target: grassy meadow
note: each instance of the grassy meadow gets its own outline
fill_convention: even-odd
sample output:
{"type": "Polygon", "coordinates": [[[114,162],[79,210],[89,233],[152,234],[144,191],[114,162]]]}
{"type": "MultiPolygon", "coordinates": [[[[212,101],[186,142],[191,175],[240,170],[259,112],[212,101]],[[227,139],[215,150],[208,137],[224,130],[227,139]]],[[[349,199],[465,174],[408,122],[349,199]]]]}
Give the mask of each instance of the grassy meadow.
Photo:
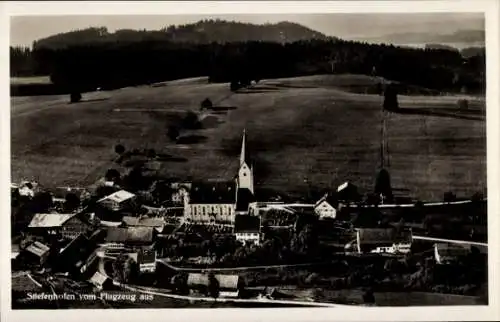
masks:
{"type": "MultiPolygon", "coordinates": [[[[332,188],[349,179],[364,191],[372,190],[379,163],[382,118],[384,114],[381,110],[382,96],[361,94],[360,87],[373,85],[377,79],[356,75],[328,75],[262,81],[253,88],[231,94],[228,84],[209,84],[201,79],[168,82],[151,86],[132,87],[106,92],[85,93],[81,103],[68,105],[69,95],[11,97],[11,165],[13,181],[34,177],[45,186],[93,184],[109,168],[119,168],[113,161],[116,157],[113,145],[121,143],[128,149],[152,148],[172,158],[155,162],[160,172],[169,177],[204,179],[232,179],[237,171],[242,131],[246,127],[249,149],[254,160],[256,186],[294,194],[305,194],[310,189],[332,188]],[[200,130],[182,131],[181,135],[191,139],[173,143],[167,136],[167,127],[178,122],[188,110],[198,112],[204,126],[200,130]],[[199,112],[200,102],[207,97],[220,109],[216,112],[199,112]]],[[[484,98],[470,98],[468,111],[458,111],[456,96],[400,96],[399,101],[403,112],[387,114],[386,123],[390,171],[394,188],[402,190],[411,197],[426,200],[441,200],[445,191],[452,191],[459,197],[468,197],[476,191],[486,191],[486,131],[484,98]]]]}

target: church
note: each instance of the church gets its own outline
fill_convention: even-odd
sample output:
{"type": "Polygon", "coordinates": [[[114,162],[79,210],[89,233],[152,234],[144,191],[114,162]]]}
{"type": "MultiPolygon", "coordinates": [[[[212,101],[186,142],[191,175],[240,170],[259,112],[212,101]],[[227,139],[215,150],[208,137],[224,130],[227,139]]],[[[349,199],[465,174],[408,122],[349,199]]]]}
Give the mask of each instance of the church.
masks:
{"type": "Polygon", "coordinates": [[[248,156],[246,142],[246,130],[243,133],[239,163],[238,172],[234,179],[229,181],[201,182],[193,182],[190,189],[189,198],[185,204],[184,215],[184,221],[188,223],[211,224],[225,224],[234,225],[236,215],[246,215],[255,211],[254,183],[253,166],[248,156]]]}

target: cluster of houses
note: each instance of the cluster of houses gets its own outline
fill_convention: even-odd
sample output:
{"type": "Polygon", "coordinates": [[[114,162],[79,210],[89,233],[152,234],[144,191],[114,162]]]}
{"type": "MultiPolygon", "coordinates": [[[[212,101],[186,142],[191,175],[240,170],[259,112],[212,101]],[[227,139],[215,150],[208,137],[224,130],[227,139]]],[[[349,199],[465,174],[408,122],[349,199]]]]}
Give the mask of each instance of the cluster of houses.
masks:
{"type": "MultiPolygon", "coordinates": [[[[157,253],[154,246],[159,236],[171,234],[173,229],[170,219],[162,214],[164,209],[151,208],[148,215],[136,215],[126,212],[135,207],[136,195],[124,190],[119,190],[97,201],[97,208],[90,214],[82,212],[68,214],[62,213],[42,213],[34,215],[28,227],[27,234],[34,237],[30,245],[26,246],[18,253],[21,261],[43,269],[49,261],[61,270],[75,272],[79,274],[89,274],[90,281],[98,287],[109,281],[96,267],[99,257],[112,257],[125,253],[136,261],[141,272],[154,272],[156,267],[157,253]],[[51,249],[52,240],[62,241],[63,247],[51,249]]],[[[182,211],[175,215],[177,228],[183,224],[222,227],[228,228],[236,240],[244,244],[258,244],[262,241],[260,208],[255,197],[253,164],[249,161],[246,149],[246,137],[245,132],[243,134],[238,173],[232,181],[178,183],[173,186],[174,192],[170,198],[173,204],[177,204],[182,211]]],[[[346,252],[405,254],[410,252],[412,241],[411,231],[398,231],[393,228],[361,228],[356,230],[356,239],[348,243],[345,247],[346,252]]],[[[356,186],[346,182],[338,187],[335,198],[328,194],[321,198],[309,209],[321,219],[335,219],[342,204],[338,201],[354,200],[358,195],[356,186]]],[[[457,249],[444,245],[435,245],[435,258],[438,263],[446,263],[465,252],[463,248],[457,249]]],[[[30,184],[25,183],[16,188],[25,195],[32,196],[34,187],[30,184]]],[[[205,283],[204,277],[196,277],[193,274],[192,278],[205,283]]],[[[230,285],[238,282],[231,280],[230,285]]]]}

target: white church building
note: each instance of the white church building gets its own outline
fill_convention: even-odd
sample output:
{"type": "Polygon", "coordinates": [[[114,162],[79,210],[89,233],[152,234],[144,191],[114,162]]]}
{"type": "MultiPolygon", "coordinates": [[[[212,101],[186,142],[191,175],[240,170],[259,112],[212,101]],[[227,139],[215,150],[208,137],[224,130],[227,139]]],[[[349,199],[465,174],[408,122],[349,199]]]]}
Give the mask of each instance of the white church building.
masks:
{"type": "Polygon", "coordinates": [[[228,181],[200,182],[193,182],[190,187],[189,200],[185,205],[184,214],[184,221],[188,223],[213,224],[227,224],[234,225],[236,215],[247,215],[251,209],[255,206],[253,168],[251,163],[248,158],[248,154],[246,150],[246,134],[244,130],[242,141],[239,163],[238,173],[234,180],[228,181]]]}

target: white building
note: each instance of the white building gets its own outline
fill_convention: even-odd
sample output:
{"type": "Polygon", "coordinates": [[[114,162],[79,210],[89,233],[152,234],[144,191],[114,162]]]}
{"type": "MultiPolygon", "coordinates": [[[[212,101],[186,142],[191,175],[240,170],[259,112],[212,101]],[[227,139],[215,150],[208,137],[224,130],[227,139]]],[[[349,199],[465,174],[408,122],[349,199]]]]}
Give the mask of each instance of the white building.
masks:
{"type": "Polygon", "coordinates": [[[246,150],[246,135],[244,131],[243,135],[238,174],[234,181],[197,182],[193,182],[190,187],[189,198],[184,197],[185,202],[184,217],[185,222],[209,224],[234,224],[236,214],[245,215],[252,211],[255,207],[254,186],[253,169],[246,150]]]}
{"type": "Polygon", "coordinates": [[[113,193],[97,201],[97,203],[110,209],[114,211],[118,211],[126,206],[131,204],[135,198],[135,194],[129,192],[124,190],[120,190],[113,193]]]}
{"type": "Polygon", "coordinates": [[[260,245],[261,235],[261,221],[259,216],[245,215],[237,215],[235,219],[234,230],[234,234],[237,241],[241,242],[245,245],[249,243],[256,245],[260,245]]]}
{"type": "Polygon", "coordinates": [[[332,196],[328,194],[327,194],[318,200],[314,206],[314,211],[319,217],[320,218],[330,218],[335,219],[337,214],[337,210],[336,208],[338,204],[336,199],[332,196]]]}
{"type": "Polygon", "coordinates": [[[461,245],[445,243],[436,243],[434,246],[434,253],[435,259],[437,264],[451,264],[457,262],[462,258],[471,252],[471,248],[470,245],[461,245]]]}

